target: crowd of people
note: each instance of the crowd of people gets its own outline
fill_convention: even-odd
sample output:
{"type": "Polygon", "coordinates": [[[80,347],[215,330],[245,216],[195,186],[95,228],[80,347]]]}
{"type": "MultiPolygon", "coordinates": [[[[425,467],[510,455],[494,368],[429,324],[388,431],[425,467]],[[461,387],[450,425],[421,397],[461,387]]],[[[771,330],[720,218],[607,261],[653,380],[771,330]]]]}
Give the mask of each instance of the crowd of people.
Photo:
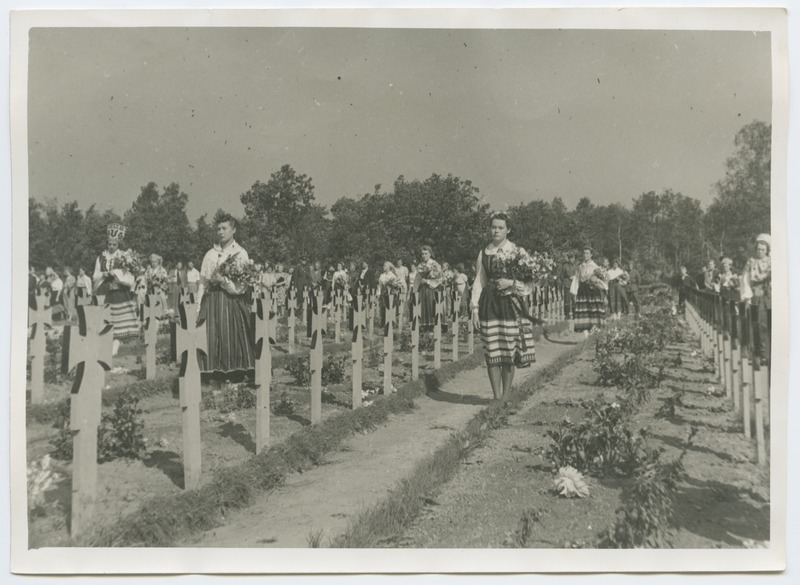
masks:
{"type": "MultiPolygon", "coordinates": [[[[438,262],[430,246],[420,246],[418,259],[407,266],[405,259],[384,262],[379,273],[365,261],[329,264],[325,269],[320,261],[290,267],[266,262],[258,266],[257,280],[245,280],[241,272],[231,271],[232,267],[250,263],[248,252],[236,242],[237,219],[227,214],[216,218],[217,243],[204,255],[199,271],[191,260],[167,268],[156,252],[143,259],[121,249],[126,228],[116,223],[107,227],[107,248],[98,255],[91,277],[80,267],[75,277],[68,268],[59,273],[48,266],[41,276],[32,269],[28,280],[32,304],[36,289],[47,288],[54,320],[75,318],[77,297],[103,294],[114,325],[112,354],[116,354],[121,339],[140,335],[139,311],[147,294],[160,294],[167,311],[176,311],[183,291],[193,295],[199,306],[199,319],[206,322],[208,350],[201,360],[201,371],[226,375],[254,369],[253,325],[250,300],[252,292],[270,291],[279,315],[285,313],[291,293],[299,310],[306,301],[303,290],[322,290],[325,305],[350,307],[358,294],[366,298],[370,291],[376,291],[383,316],[390,294],[396,294],[401,310],[413,318],[409,292],[416,293],[421,309],[418,324],[422,332],[435,327],[437,291],[445,305],[445,314],[468,318],[481,334],[489,377],[495,399],[503,397],[513,381],[515,367],[526,367],[536,360],[532,326],[535,321],[527,304],[534,286],[533,277],[512,277],[506,268],[507,258],[523,250],[507,238],[513,230],[507,213],[496,213],[491,217],[490,241],[479,253],[473,270],[438,262]]],[[[609,319],[617,320],[631,313],[638,317],[640,276],[633,264],[602,258],[595,262],[591,245],[582,248],[582,262],[575,263],[576,254],[568,253],[549,280],[561,288],[565,317],[573,322],[573,329],[586,335],[609,319]]],[[[742,299],[768,310],[770,278],[769,235],[758,236],[756,253],[738,273],[728,258],[722,259],[720,271],[712,260],[702,274],[702,286],[729,299],[742,299]]],[[[698,285],[682,266],[679,288],[698,285]]],[[[446,330],[446,318],[440,325],[446,330]]]]}
{"type": "Polygon", "coordinates": [[[685,311],[686,289],[701,290],[718,295],[725,301],[745,302],[755,312],[759,327],[754,332],[758,340],[757,344],[763,361],[769,357],[769,319],[771,307],[771,238],[769,234],[762,233],[756,237],[753,255],[746,261],[742,267],[737,269],[731,259],[723,256],[719,260],[719,268],[716,260],[711,259],[696,278],[689,274],[686,266],[681,266],[677,284],[679,291],[679,309],[685,311]]]}

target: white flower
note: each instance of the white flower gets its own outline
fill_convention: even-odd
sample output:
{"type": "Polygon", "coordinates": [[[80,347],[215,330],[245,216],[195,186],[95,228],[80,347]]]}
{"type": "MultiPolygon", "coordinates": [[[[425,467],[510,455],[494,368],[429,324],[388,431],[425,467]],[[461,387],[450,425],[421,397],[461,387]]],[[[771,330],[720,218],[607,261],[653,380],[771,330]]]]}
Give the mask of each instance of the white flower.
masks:
{"type": "Polygon", "coordinates": [[[616,402],[613,402],[611,405],[612,408],[614,409],[618,409],[620,408],[620,404],[616,402]]]}
{"type": "Polygon", "coordinates": [[[165,438],[161,438],[158,443],[158,446],[161,448],[168,448],[169,446],[169,441],[165,438]]]}
{"type": "Polygon", "coordinates": [[[576,497],[582,498],[589,495],[589,491],[588,487],[584,481],[581,473],[571,466],[567,466],[559,469],[559,476],[553,481],[559,494],[567,498],[576,497]]]}

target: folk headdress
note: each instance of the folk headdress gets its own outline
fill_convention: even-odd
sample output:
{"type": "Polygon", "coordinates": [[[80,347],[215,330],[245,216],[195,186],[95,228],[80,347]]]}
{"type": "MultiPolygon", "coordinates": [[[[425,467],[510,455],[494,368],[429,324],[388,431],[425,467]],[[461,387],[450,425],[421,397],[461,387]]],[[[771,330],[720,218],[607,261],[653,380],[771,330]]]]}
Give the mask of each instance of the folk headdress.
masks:
{"type": "Polygon", "coordinates": [[[756,244],[762,242],[766,244],[768,248],[771,248],[771,238],[770,234],[762,233],[757,236],[755,242],[756,240],[756,244]]]}
{"type": "Polygon", "coordinates": [[[123,225],[116,223],[112,223],[107,226],[107,235],[109,243],[118,243],[124,238],[126,229],[123,225]]]}

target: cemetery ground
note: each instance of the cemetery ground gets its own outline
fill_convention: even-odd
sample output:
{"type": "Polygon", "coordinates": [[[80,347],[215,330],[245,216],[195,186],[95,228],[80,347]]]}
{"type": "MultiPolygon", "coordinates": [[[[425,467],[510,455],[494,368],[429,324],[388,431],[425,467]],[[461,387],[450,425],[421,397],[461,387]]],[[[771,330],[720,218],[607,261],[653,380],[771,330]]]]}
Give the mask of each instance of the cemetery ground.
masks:
{"type": "MultiPolygon", "coordinates": [[[[169,336],[159,336],[159,374],[155,381],[144,380],[138,342],[125,344],[107,376],[103,412],[112,412],[121,395],[136,396],[146,446],[139,459],[117,459],[100,464],[93,531],[77,542],[69,538],[70,460],[51,459],[57,477],[42,504],[29,518],[30,547],[74,545],[260,547],[599,547],[635,490],[632,472],[586,472],[576,485],[585,497],[561,498],[554,489],[553,439],[545,432],[562,433],[589,418],[601,402],[611,409],[621,392],[618,388],[597,385],[594,336],[587,341],[552,324],[537,343],[537,364],[518,373],[514,391],[505,403],[493,403],[478,343],[469,357],[463,335],[460,362],[450,362],[449,335],[443,335],[441,371],[434,372],[430,352],[421,351],[420,382],[410,383],[409,355],[397,341],[392,379],[399,392],[383,398],[378,390],[363,395],[374,404],[351,411],[350,339],[336,345],[330,334],[325,339],[326,359],[343,361],[343,379],[325,387],[321,425],[310,426],[309,390],[284,368],[294,360],[277,349],[273,353],[271,446],[266,456],[255,456],[254,398],[245,384],[204,385],[201,416],[203,471],[198,493],[184,492],[181,456],[181,414],[174,388],[178,368],[169,362],[169,336]],[[172,506],[176,518],[194,505],[197,517],[171,532],[159,523],[168,523],[172,506]],[[246,480],[262,482],[249,494],[235,493],[246,480]],[[305,456],[286,463],[287,453],[300,447],[305,456]],[[281,463],[272,476],[259,475],[272,461],[281,463]]],[[[683,548],[758,546],[769,538],[769,467],[757,465],[754,440],[742,437],[741,423],[686,326],[683,339],[666,344],[653,358],[666,365],[661,382],[625,422],[636,437],[644,428],[648,449],[662,449],[662,468],[680,457],[684,472],[677,480],[669,535],[659,545],[683,548]]],[[[50,373],[45,386],[45,405],[28,405],[28,462],[36,461],[59,445],[60,405],[69,391],[70,380],[50,373]]],[[[365,336],[363,386],[368,389],[382,387],[382,337],[377,327],[372,342],[365,336]]],[[[296,355],[307,360],[308,342],[303,336],[296,355]]],[[[286,338],[279,324],[278,338],[286,338]]]]}

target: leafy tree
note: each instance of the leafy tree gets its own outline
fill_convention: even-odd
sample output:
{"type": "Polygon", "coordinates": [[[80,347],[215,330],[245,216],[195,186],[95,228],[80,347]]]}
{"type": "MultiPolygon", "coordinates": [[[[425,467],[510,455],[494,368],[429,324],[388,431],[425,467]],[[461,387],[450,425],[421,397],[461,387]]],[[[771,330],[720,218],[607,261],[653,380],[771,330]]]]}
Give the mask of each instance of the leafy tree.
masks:
{"type": "Polygon", "coordinates": [[[760,232],[770,232],[771,125],[755,120],[741,129],[734,137],[735,154],[727,159],[725,176],[715,184],[716,197],[709,208],[704,222],[709,242],[709,252],[713,255],[730,255],[739,266],[747,259],[755,236],[760,232]]]}
{"type": "Polygon", "coordinates": [[[162,256],[166,264],[173,264],[178,261],[185,261],[188,250],[187,244],[190,240],[191,229],[185,209],[188,202],[188,195],[181,191],[178,183],[172,183],[163,189],[163,193],[159,194],[157,185],[150,181],[141,191],[129,210],[125,212],[123,220],[127,228],[125,244],[143,254],[157,253],[162,256]]]}

